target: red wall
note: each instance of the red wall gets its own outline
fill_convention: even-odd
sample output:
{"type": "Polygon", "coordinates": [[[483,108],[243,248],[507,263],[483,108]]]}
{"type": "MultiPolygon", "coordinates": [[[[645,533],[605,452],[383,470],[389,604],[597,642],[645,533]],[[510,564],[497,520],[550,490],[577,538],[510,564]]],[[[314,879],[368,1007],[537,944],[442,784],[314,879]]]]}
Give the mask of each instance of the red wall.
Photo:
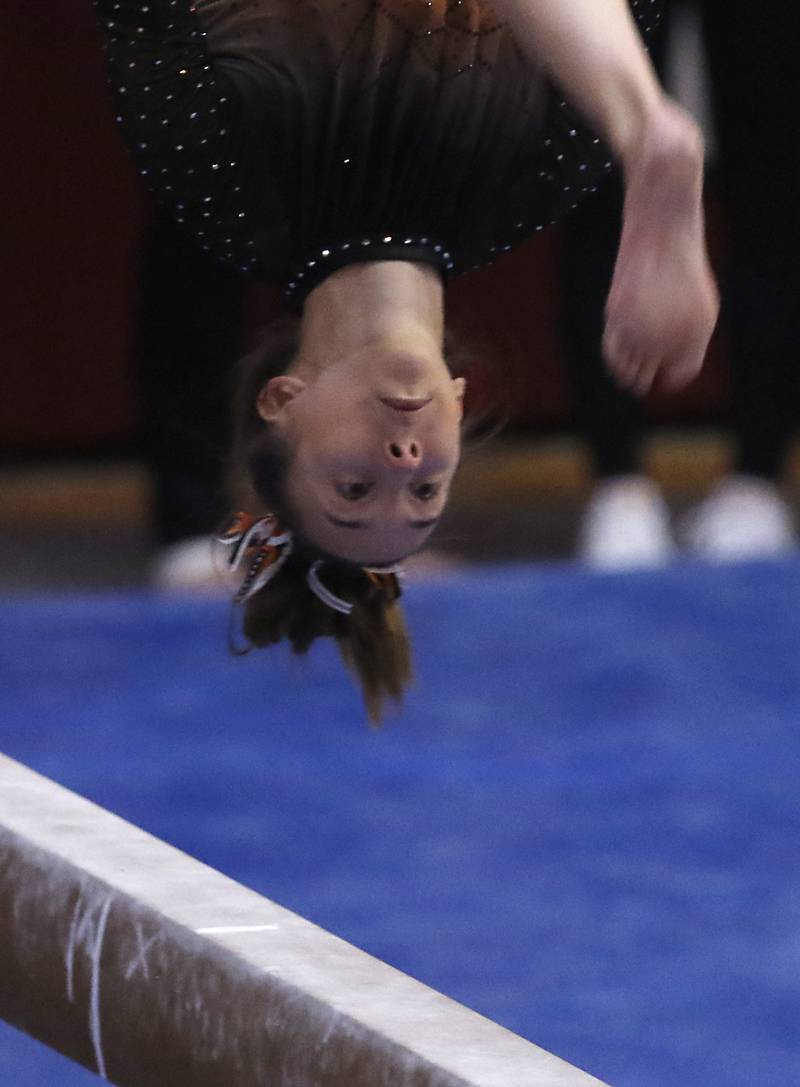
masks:
{"type": "Polygon", "coordinates": [[[115,129],[89,0],[50,0],[44,5],[7,0],[0,39],[0,68],[4,75],[0,204],[3,209],[3,288],[0,294],[0,320],[5,358],[0,373],[0,440],[4,449],[82,446],[125,440],[135,426],[127,371],[131,300],[142,207],[138,185],[115,129]]]}
{"type": "MultiPolygon", "coordinates": [[[[35,455],[123,447],[136,436],[136,416],[130,372],[130,335],[138,246],[147,203],[115,127],[99,41],[89,0],[47,0],[46,4],[7,0],[0,51],[5,91],[0,108],[3,163],[0,173],[0,206],[3,210],[3,288],[0,292],[0,323],[5,351],[0,374],[0,450],[10,455],[35,455]]],[[[540,237],[490,267],[456,282],[450,293],[449,313],[453,324],[486,353],[489,372],[502,377],[519,420],[544,425],[569,422],[569,399],[561,379],[557,331],[554,326],[553,257],[558,241],[556,233],[540,237]]],[[[718,413],[724,409],[724,389],[717,357],[696,387],[679,399],[653,403],[656,416],[718,413]]],[[[277,308],[276,291],[260,289],[254,304],[267,316],[277,308]]]]}

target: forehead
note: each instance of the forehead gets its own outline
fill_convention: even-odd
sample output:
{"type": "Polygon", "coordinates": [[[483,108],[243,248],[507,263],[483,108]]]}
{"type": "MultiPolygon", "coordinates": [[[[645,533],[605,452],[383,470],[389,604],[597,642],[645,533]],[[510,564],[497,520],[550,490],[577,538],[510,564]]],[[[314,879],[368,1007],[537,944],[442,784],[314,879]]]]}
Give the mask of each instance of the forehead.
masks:
{"type": "Polygon", "coordinates": [[[303,519],[304,533],[309,540],[327,554],[359,565],[375,567],[396,565],[424,546],[432,530],[415,530],[399,527],[395,532],[391,526],[376,524],[365,530],[353,530],[341,528],[312,517],[303,519]]]}

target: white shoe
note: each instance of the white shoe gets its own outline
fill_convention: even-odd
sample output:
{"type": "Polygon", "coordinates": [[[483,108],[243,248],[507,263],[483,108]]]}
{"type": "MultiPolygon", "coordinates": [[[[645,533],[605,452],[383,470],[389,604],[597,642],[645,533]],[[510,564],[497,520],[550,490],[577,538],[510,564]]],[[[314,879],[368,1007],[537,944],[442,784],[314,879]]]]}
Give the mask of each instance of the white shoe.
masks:
{"type": "Polygon", "coordinates": [[[598,569],[615,570],[660,567],[670,562],[676,555],[676,547],[671,533],[669,510],[657,487],[652,481],[641,475],[616,476],[597,486],[585,512],[579,541],[579,557],[584,563],[598,569]]]}
{"type": "Polygon", "coordinates": [[[209,535],[186,539],[163,549],[156,558],[151,568],[151,582],[155,588],[165,592],[208,593],[228,593],[232,587],[227,577],[224,563],[215,552],[213,541],[209,535]]]}
{"type": "Polygon", "coordinates": [[[785,556],[797,548],[798,541],[790,511],[775,485],[761,478],[749,476],[733,476],[718,483],[706,499],[683,520],[681,536],[689,552],[696,557],[720,562],[785,556]]]}

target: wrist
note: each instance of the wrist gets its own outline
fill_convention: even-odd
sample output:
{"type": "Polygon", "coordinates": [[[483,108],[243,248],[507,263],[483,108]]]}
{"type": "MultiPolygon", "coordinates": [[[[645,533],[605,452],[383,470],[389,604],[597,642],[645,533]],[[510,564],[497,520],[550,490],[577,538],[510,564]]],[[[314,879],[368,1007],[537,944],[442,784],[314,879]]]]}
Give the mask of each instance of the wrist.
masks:
{"type": "Polygon", "coordinates": [[[612,149],[618,159],[627,182],[635,179],[642,171],[658,162],[679,164],[684,169],[695,169],[698,179],[702,178],[704,159],[704,142],[700,128],[691,115],[662,93],[658,99],[648,103],[646,107],[636,113],[631,113],[630,122],[612,145],[612,149]]]}
{"type": "Polygon", "coordinates": [[[609,77],[597,103],[597,120],[602,130],[600,134],[605,138],[613,155],[624,169],[629,161],[635,160],[640,149],[647,141],[650,133],[658,127],[666,107],[667,97],[656,80],[628,80],[622,73],[619,78],[609,77]]]}

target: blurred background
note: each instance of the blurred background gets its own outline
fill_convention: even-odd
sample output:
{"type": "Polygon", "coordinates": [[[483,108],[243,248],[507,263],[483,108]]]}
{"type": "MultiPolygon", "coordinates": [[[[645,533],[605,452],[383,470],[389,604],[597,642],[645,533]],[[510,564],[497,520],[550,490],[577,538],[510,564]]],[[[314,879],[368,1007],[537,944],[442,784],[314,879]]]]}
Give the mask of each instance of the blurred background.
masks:
{"type": "MultiPolygon", "coordinates": [[[[46,9],[14,0],[0,48],[8,92],[3,117],[5,155],[0,184],[4,212],[3,247],[4,289],[0,295],[5,360],[0,371],[0,584],[7,589],[141,584],[153,577],[164,549],[212,528],[220,510],[204,508],[166,525],[164,511],[192,504],[204,474],[220,476],[225,456],[225,422],[212,387],[203,406],[186,399],[200,366],[226,372],[217,359],[244,347],[260,327],[282,311],[279,291],[264,285],[241,286],[186,254],[154,212],[118,135],[90,6],[76,0],[53,0],[46,9]],[[189,327],[209,297],[218,300],[217,322],[230,330],[216,341],[204,326],[183,339],[183,369],[169,376],[172,329],[158,323],[166,304],[189,327]],[[171,451],[158,426],[165,395],[177,408],[177,428],[192,429],[194,446],[175,469],[187,477],[196,467],[200,481],[166,479],[171,451]]],[[[672,523],[734,469],[737,454],[726,325],[717,332],[703,376],[681,396],[650,395],[641,415],[602,386],[595,327],[613,245],[614,198],[601,195],[580,220],[539,236],[493,265],[453,283],[447,309],[457,345],[479,362],[471,383],[472,408],[491,405],[506,422],[501,436],[475,443],[465,462],[449,514],[434,543],[444,555],[478,561],[489,558],[581,559],[620,566],[663,561],[663,540],[605,555],[603,541],[586,541],[588,503],[602,481],[646,474],[665,498],[672,523]]],[[[661,66],[672,85],[707,124],[710,145],[718,157],[696,8],[691,3],[672,25],[661,66]]],[[[732,214],[712,163],[708,199],[710,245],[718,270],[725,265],[732,214]]],[[[792,437],[777,479],[793,520],[800,468],[792,437]]],[[[653,513],[653,493],[627,517],[653,513]]],[[[630,536],[630,524],[610,530],[630,536]]],[[[764,273],[760,290],[773,291],[764,273]]]]}

